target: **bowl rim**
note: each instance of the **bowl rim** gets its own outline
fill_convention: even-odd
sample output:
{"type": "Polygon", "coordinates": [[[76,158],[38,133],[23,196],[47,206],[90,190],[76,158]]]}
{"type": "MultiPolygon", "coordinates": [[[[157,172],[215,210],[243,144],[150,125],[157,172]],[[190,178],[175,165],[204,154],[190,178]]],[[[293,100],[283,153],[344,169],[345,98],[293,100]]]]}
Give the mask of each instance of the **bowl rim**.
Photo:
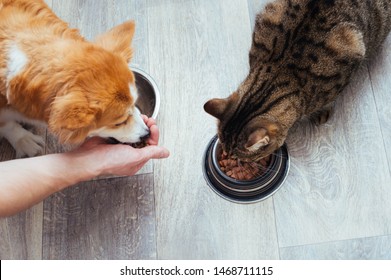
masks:
{"type": "Polygon", "coordinates": [[[146,80],[152,87],[154,91],[155,95],[155,104],[152,116],[149,117],[153,117],[151,118],[156,119],[159,112],[160,106],[160,92],[156,82],[155,81],[149,74],[140,68],[136,66],[132,65],[130,65],[130,70],[144,77],[146,80]]]}
{"type": "Polygon", "coordinates": [[[210,188],[214,192],[219,196],[228,201],[239,204],[251,204],[259,202],[267,199],[274,195],[277,191],[281,189],[287,178],[289,174],[290,168],[290,160],[289,151],[286,143],[279,149],[284,148],[286,151],[287,155],[285,163],[285,168],[281,180],[277,182],[278,186],[267,189],[263,195],[262,193],[257,195],[253,197],[242,198],[231,196],[220,191],[219,188],[214,185],[211,179],[208,175],[213,172],[207,170],[206,166],[208,161],[208,152],[213,150],[214,143],[218,141],[218,137],[216,134],[209,142],[203,156],[202,166],[203,172],[203,176],[207,184],[210,188]]]}

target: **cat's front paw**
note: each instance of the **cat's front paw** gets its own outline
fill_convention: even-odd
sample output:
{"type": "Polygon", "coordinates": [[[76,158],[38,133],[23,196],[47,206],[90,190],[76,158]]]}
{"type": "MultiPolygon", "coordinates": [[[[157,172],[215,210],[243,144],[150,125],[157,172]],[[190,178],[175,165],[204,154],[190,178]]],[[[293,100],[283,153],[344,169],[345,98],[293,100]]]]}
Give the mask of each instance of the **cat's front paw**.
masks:
{"type": "Polygon", "coordinates": [[[43,137],[34,134],[26,130],[25,129],[24,135],[20,138],[14,143],[13,142],[13,146],[16,152],[16,156],[17,158],[21,158],[26,156],[28,157],[32,157],[42,153],[43,151],[43,147],[45,143],[43,137]]]}

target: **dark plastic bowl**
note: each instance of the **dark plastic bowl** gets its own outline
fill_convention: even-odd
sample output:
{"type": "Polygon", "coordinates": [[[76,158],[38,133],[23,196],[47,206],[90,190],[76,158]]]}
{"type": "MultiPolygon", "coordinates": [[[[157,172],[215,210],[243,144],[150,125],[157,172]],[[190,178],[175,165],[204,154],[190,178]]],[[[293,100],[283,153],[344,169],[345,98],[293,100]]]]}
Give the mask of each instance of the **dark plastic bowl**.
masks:
{"type": "Polygon", "coordinates": [[[228,176],[221,170],[218,162],[221,154],[221,146],[216,135],[209,143],[206,150],[203,162],[203,170],[205,179],[212,190],[222,197],[230,201],[240,203],[254,203],[266,199],[275,193],[282,185],[288,173],[290,164],[287,148],[285,144],[272,155],[267,171],[255,179],[246,181],[238,180],[232,178],[228,176]]]}

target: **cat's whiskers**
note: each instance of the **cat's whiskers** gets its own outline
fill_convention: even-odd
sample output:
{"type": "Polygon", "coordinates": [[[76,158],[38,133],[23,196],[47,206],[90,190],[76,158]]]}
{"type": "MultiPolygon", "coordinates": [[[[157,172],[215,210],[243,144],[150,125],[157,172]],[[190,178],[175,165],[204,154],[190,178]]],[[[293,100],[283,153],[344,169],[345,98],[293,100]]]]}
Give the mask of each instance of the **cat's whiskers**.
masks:
{"type": "Polygon", "coordinates": [[[251,173],[254,177],[255,178],[261,175],[262,173],[261,174],[262,170],[259,168],[259,164],[255,163],[256,162],[252,162],[249,164],[251,168],[251,173]]]}

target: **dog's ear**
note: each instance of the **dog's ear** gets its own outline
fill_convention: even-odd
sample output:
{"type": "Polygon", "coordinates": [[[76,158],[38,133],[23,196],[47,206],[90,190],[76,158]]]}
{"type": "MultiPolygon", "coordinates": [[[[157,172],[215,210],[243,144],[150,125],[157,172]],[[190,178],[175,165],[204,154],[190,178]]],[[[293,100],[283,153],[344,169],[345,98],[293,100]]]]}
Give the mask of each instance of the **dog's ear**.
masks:
{"type": "Polygon", "coordinates": [[[51,106],[50,114],[48,124],[50,130],[58,137],[60,142],[71,142],[75,143],[83,141],[86,137],[88,132],[94,125],[96,116],[98,113],[98,108],[91,107],[85,95],[80,92],[72,92],[61,96],[57,96],[51,106]]]}
{"type": "Polygon", "coordinates": [[[131,47],[131,43],[134,35],[135,29],[135,25],[134,21],[127,21],[113,28],[107,32],[98,36],[95,40],[96,44],[103,48],[120,56],[128,62],[132,59],[133,51],[131,47]]]}

